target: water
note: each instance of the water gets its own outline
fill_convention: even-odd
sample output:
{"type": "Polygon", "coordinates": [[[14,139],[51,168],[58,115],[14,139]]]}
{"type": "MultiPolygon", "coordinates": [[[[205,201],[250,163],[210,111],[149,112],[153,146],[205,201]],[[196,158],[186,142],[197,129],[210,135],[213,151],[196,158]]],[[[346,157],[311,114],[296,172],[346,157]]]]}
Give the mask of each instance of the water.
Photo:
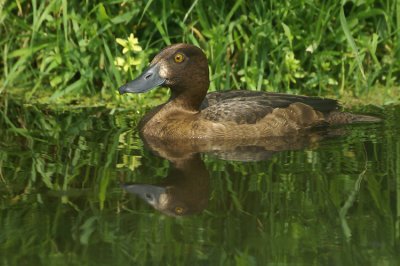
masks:
{"type": "Polygon", "coordinates": [[[135,129],[139,118],[136,114],[120,111],[110,114],[110,110],[91,108],[69,111],[51,111],[41,107],[18,105],[10,102],[0,114],[0,192],[1,198],[0,265],[285,265],[399,265],[400,215],[400,127],[397,120],[400,115],[400,106],[368,109],[384,117],[384,123],[372,125],[346,126],[319,137],[315,137],[269,151],[255,147],[198,154],[175,149],[180,145],[164,146],[149,142],[145,148],[135,129]],[[148,147],[156,149],[157,157],[148,147]]]}

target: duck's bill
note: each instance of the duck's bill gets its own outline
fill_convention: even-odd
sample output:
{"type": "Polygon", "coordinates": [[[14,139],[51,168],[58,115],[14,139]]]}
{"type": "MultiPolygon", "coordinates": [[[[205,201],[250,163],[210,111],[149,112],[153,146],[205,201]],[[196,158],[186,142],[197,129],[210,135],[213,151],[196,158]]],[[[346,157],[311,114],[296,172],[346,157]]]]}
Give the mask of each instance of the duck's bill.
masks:
{"type": "Polygon", "coordinates": [[[120,94],[129,93],[142,93],[150,90],[156,87],[163,85],[165,81],[165,78],[160,77],[159,72],[159,65],[155,64],[144,71],[139,77],[132,81],[122,86],[118,89],[120,94]]]}
{"type": "Polygon", "coordinates": [[[160,186],[144,184],[131,184],[127,185],[123,185],[122,187],[128,192],[134,194],[138,196],[147,202],[151,205],[157,207],[160,203],[160,197],[164,194],[166,193],[166,188],[160,186]]]}

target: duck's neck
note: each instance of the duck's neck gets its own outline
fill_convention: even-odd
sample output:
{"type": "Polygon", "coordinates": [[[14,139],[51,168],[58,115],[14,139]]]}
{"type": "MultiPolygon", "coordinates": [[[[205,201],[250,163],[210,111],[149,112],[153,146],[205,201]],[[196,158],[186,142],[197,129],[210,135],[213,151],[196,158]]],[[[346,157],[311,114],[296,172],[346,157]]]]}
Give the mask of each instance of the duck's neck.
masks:
{"type": "Polygon", "coordinates": [[[171,89],[171,96],[168,103],[186,110],[194,111],[198,111],[200,110],[200,106],[206,95],[207,93],[208,85],[207,83],[207,87],[201,87],[200,88],[201,84],[198,84],[194,85],[190,88],[177,88],[171,89]]]}

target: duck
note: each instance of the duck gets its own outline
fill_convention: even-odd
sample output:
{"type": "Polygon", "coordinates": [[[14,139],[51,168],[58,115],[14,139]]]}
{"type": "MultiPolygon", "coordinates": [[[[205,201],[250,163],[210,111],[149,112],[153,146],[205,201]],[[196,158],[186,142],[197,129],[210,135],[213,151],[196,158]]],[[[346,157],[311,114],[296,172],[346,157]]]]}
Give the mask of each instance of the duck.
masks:
{"type": "Polygon", "coordinates": [[[210,85],[208,60],[203,50],[193,44],[179,43],[165,47],[157,54],[146,69],[135,79],[122,86],[118,90],[121,95],[127,93],[143,93],[158,87],[167,87],[171,91],[169,100],[149,111],[139,122],[139,129],[140,135],[146,138],[153,138],[165,140],[200,140],[204,141],[253,139],[294,136],[307,134],[312,129],[336,125],[363,122],[377,122],[381,120],[376,117],[340,111],[340,105],[337,100],[312,96],[304,96],[281,93],[241,90],[232,90],[207,93],[210,85]]]}
{"type": "Polygon", "coordinates": [[[199,153],[194,154],[186,154],[180,158],[172,157],[163,157],[169,161],[170,165],[167,176],[157,183],[153,184],[145,183],[121,183],[122,188],[129,193],[137,196],[158,211],[169,216],[177,217],[198,214],[202,212],[207,207],[210,194],[210,175],[199,153]]]}

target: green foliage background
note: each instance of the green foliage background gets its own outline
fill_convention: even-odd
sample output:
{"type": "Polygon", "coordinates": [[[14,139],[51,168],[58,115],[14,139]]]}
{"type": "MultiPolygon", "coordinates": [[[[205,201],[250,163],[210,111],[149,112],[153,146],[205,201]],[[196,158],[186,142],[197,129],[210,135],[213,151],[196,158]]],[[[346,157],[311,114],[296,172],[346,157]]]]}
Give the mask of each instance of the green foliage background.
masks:
{"type": "Polygon", "coordinates": [[[366,101],[385,103],[399,100],[400,48],[400,1],[319,1],[315,0],[287,1],[223,1],[219,0],[209,1],[155,0],[151,1],[74,1],[60,0],[48,1],[0,0],[0,32],[1,62],[0,94],[13,95],[31,102],[89,104],[117,103],[122,101],[115,92],[120,85],[137,75],[156,51],[169,44],[179,42],[195,43],[205,50],[210,61],[212,76],[211,90],[238,88],[299,93],[311,95],[328,95],[344,99],[360,97],[366,101]],[[115,57],[122,55],[122,48],[116,43],[115,38],[126,38],[134,32],[144,50],[139,56],[143,60],[142,65],[125,73],[114,66],[115,57]]]}
{"type": "Polygon", "coordinates": [[[119,187],[122,181],[158,182],[164,178],[169,168],[168,161],[153,156],[143,147],[136,130],[137,121],[146,107],[165,100],[166,90],[153,91],[148,95],[117,96],[116,89],[139,73],[158,50],[172,43],[190,42],[203,48],[210,61],[212,79],[211,90],[238,88],[338,97],[343,101],[354,99],[381,104],[399,102],[400,46],[400,1],[306,1],[221,1],[193,1],[167,0],[134,1],[0,0],[0,265],[148,265],[154,264],[185,265],[246,265],[287,264],[322,265],[334,262],[339,265],[397,265],[400,234],[400,175],[399,106],[390,105],[378,108],[385,120],[382,124],[351,130],[349,135],[306,150],[279,153],[269,161],[249,163],[227,162],[204,156],[206,164],[212,175],[212,190],[209,206],[201,216],[176,219],[155,213],[138,199],[132,199],[119,187]],[[130,54],[143,62],[126,73],[115,66],[115,58],[125,56],[115,38],[127,39],[133,32],[144,52],[130,54]],[[97,105],[136,109],[115,112],[97,105]],[[69,108],[68,112],[53,107],[69,108]],[[90,105],[94,108],[77,108],[90,105]]]}

